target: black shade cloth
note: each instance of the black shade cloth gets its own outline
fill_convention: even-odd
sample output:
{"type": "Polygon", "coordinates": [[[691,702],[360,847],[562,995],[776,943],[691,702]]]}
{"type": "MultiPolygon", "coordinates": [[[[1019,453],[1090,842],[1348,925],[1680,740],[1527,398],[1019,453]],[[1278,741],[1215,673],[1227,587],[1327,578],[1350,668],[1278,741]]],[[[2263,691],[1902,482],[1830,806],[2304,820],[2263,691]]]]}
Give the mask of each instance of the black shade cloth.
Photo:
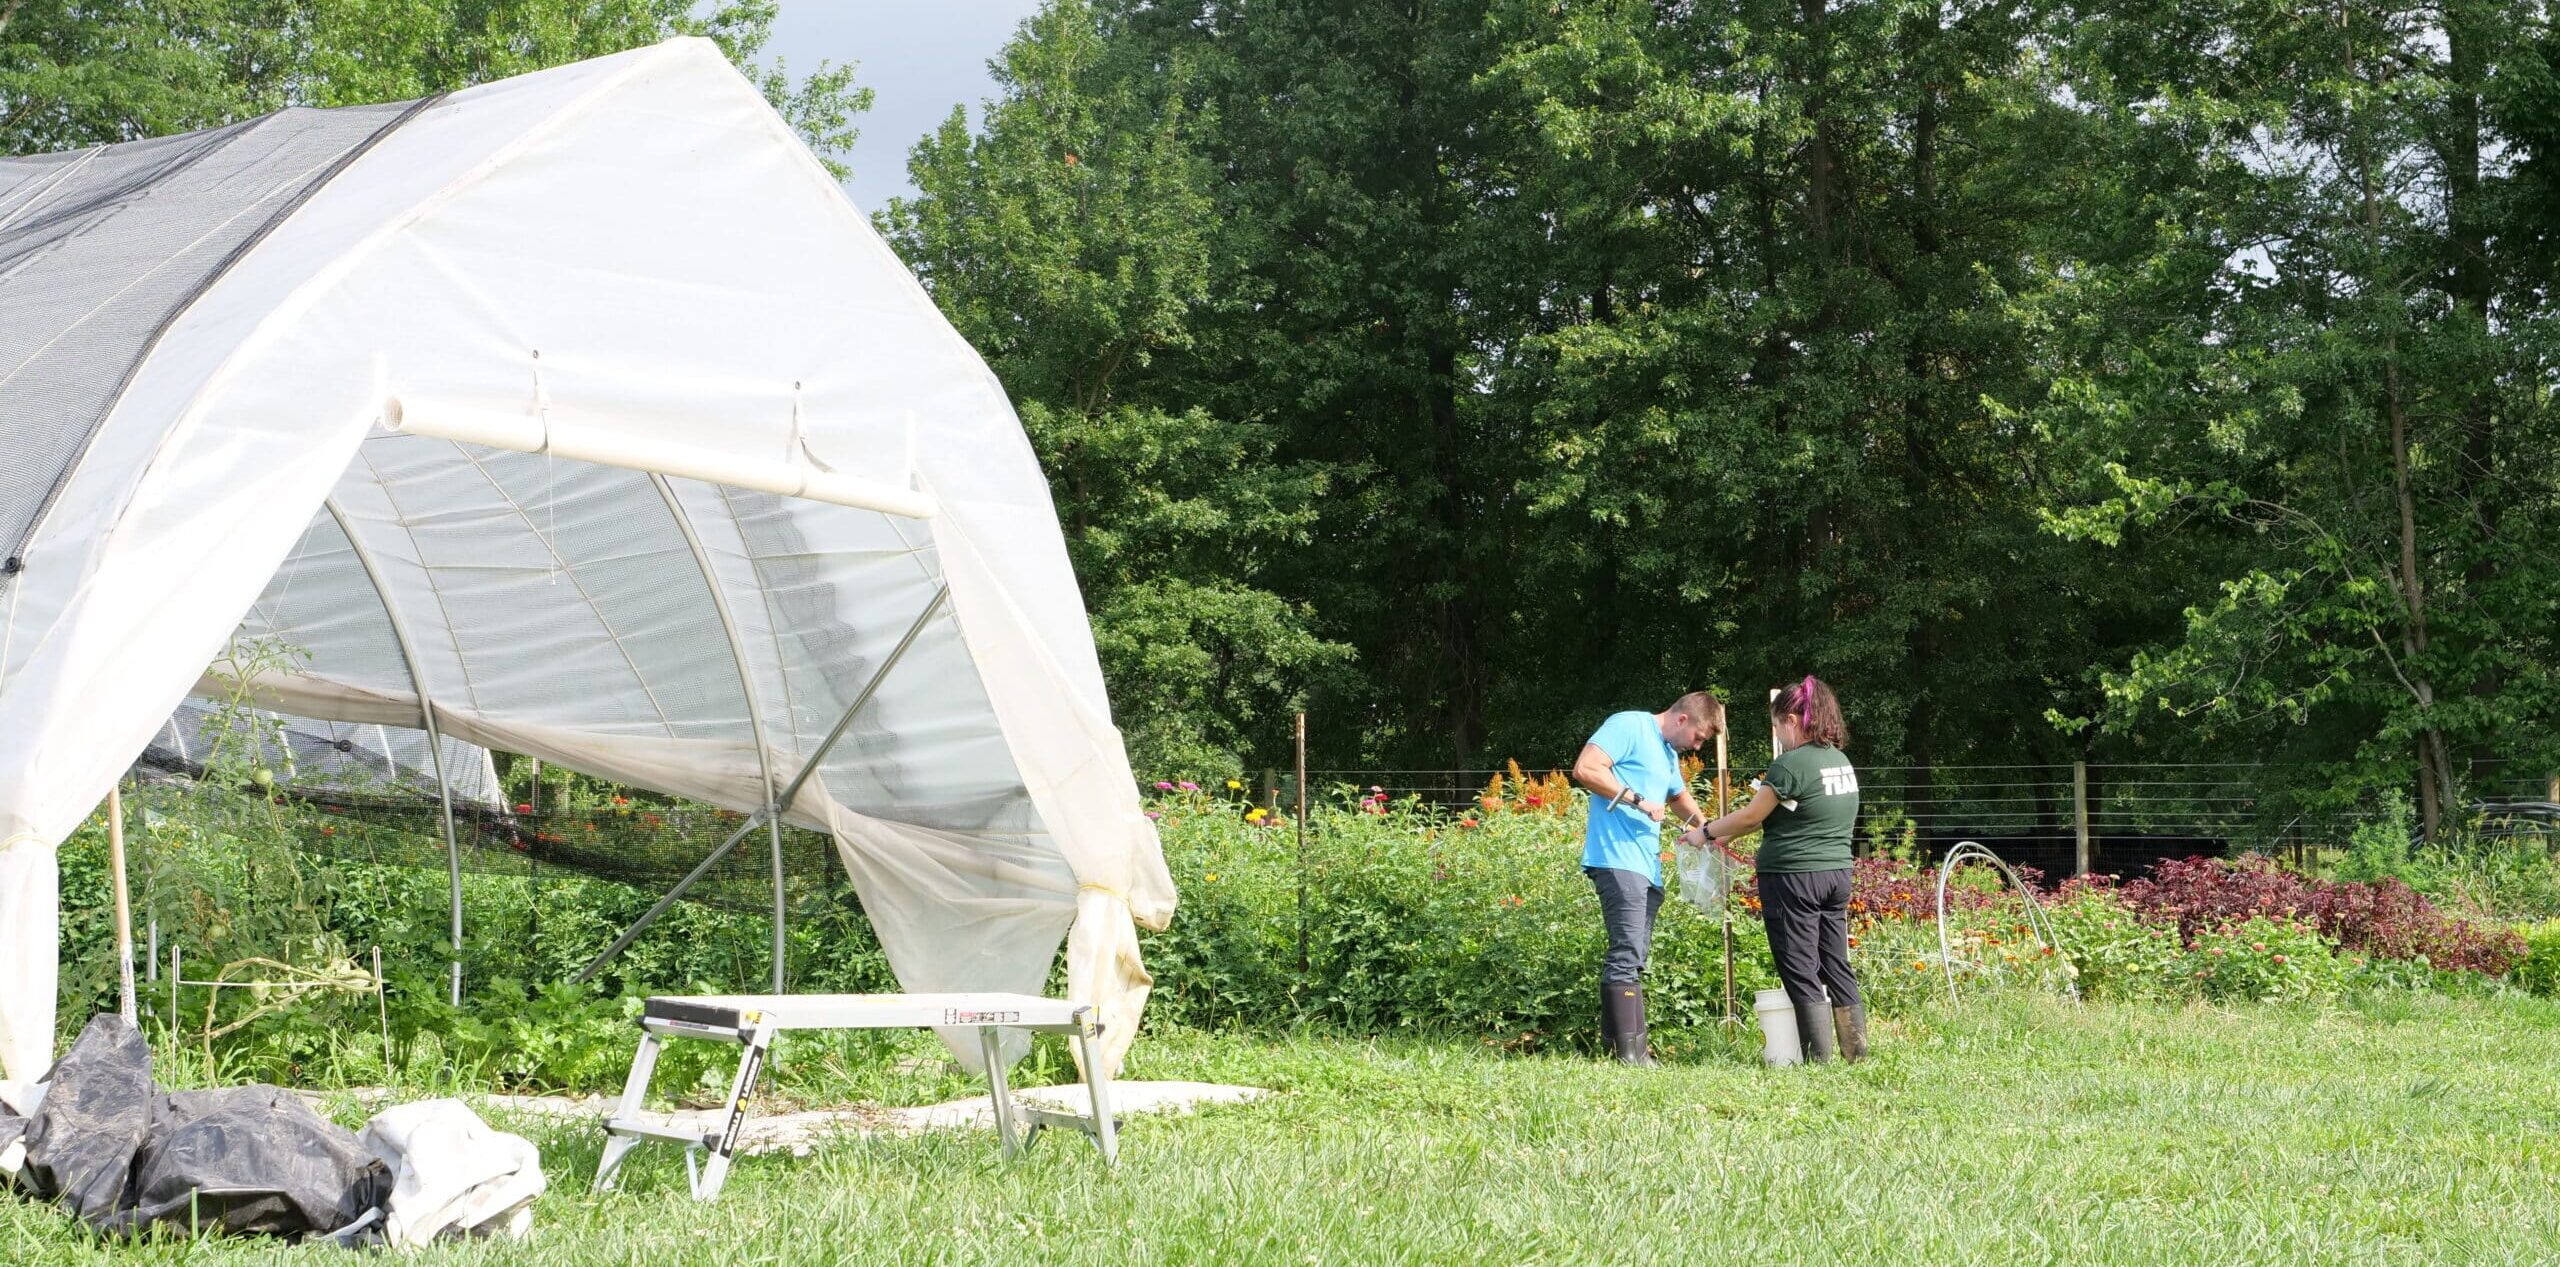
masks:
{"type": "Polygon", "coordinates": [[[132,1024],[113,1014],[95,1015],[52,1073],[45,1101],[26,1129],[27,1158],[20,1182],[34,1195],[59,1202],[101,1234],[134,1234],[156,1225],[185,1236],[216,1230],[290,1237],[332,1233],[363,1221],[389,1198],[391,1178],[353,1133],[322,1118],[290,1092],[267,1085],[168,1094],[152,1080],[149,1049],[132,1024]]]}

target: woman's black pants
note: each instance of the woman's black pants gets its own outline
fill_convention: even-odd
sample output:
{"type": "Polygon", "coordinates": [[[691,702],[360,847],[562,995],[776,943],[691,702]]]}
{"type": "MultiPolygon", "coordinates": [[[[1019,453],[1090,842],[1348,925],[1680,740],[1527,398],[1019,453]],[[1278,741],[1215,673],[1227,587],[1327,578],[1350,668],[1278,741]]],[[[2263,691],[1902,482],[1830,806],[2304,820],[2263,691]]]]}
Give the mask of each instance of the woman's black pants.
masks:
{"type": "Polygon", "coordinates": [[[1764,921],[1776,970],[1793,1004],[1826,1003],[1835,1008],[1861,1006],[1862,998],[1848,959],[1846,908],[1852,886],[1850,868],[1804,873],[1759,873],[1758,882],[1764,921]]]}

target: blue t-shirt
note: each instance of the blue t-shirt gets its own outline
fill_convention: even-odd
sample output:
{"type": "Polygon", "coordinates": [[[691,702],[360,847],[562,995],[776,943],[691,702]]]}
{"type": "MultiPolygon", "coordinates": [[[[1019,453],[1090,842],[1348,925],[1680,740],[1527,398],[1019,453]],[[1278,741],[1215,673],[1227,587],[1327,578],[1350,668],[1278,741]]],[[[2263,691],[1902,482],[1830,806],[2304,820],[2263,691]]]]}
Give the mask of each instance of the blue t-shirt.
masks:
{"type": "MultiPolygon", "coordinates": [[[[1676,751],[1662,736],[1654,715],[1643,711],[1626,711],[1610,716],[1587,741],[1609,755],[1615,779],[1646,800],[1665,803],[1684,786],[1676,751]]],[[[1654,886],[1660,884],[1661,827],[1631,803],[1611,809],[1602,797],[1590,797],[1583,866],[1617,869],[1644,874],[1654,886]]]]}

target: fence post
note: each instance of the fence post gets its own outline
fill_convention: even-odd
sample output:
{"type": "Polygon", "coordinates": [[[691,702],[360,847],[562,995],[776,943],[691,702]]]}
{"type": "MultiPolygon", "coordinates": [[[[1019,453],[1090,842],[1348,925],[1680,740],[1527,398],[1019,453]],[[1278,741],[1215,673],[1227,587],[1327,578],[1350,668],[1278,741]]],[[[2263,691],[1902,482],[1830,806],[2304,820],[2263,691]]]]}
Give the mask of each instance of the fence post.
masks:
{"type": "Polygon", "coordinates": [[[1271,813],[1277,814],[1279,806],[1279,786],[1278,773],[1276,768],[1266,767],[1263,773],[1262,785],[1264,808],[1271,813]]]}
{"type": "Polygon", "coordinates": [[[2074,875],[2087,875],[2091,868],[2091,828],[2087,790],[2087,765],[2085,761],[2074,761],[2074,810],[2076,841],[2074,875]]]}
{"type": "Polygon", "coordinates": [[[1306,916],[1307,880],[1306,827],[1307,795],[1306,715],[1302,710],[1295,715],[1296,799],[1295,825],[1297,840],[1297,934],[1298,966],[1302,981],[1309,968],[1308,930],[1306,916]]]}

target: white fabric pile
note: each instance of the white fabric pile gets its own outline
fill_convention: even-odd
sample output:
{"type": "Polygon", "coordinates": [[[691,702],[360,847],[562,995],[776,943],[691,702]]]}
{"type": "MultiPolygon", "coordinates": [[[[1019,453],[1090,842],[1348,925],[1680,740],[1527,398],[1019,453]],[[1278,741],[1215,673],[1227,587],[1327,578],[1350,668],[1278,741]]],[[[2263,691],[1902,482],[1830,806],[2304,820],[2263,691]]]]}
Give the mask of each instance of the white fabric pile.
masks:
{"type": "Polygon", "coordinates": [[[536,1147],[521,1137],[493,1130],[459,1099],[439,1099],[398,1106],[371,1118],[362,1135],[363,1142],[393,1175],[395,1184],[385,1210],[384,1238],[393,1247],[420,1246],[441,1237],[494,1236],[521,1240],[531,1227],[531,1202],[544,1191],[545,1181],[536,1147]]]}

